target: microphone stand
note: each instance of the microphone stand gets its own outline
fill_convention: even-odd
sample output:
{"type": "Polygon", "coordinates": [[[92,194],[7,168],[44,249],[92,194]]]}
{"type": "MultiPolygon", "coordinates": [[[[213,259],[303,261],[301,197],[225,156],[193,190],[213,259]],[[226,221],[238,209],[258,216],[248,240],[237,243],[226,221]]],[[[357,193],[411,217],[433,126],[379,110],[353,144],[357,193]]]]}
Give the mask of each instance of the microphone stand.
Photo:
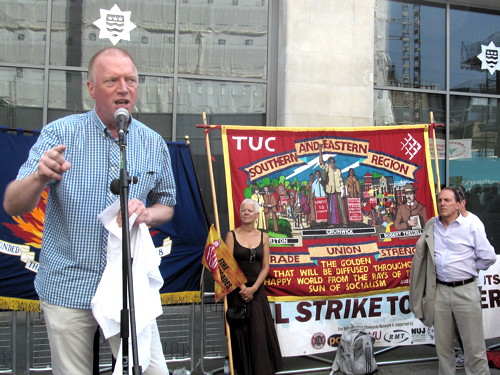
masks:
{"type": "Polygon", "coordinates": [[[128,195],[130,182],[137,183],[137,177],[129,178],[126,167],[126,150],[125,129],[119,128],[118,133],[120,153],[120,175],[118,180],[114,180],[111,184],[110,191],[116,195],[120,194],[120,203],[122,222],[122,282],[123,308],[121,312],[120,334],[122,346],[122,366],[123,374],[129,374],[129,328],[130,326],[131,336],[133,365],[132,370],[134,375],[141,375],[142,371],[139,362],[138,356],[134,298],[132,268],[132,263],[130,247],[130,235],[128,205],[128,195]]]}

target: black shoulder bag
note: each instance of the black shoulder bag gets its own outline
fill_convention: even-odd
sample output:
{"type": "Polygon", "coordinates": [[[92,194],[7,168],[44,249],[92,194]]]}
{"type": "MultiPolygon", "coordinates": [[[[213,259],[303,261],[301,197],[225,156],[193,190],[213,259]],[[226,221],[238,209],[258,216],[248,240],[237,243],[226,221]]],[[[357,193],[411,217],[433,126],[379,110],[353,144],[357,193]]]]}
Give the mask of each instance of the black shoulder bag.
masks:
{"type": "Polygon", "coordinates": [[[226,317],[227,321],[231,328],[232,327],[239,327],[243,325],[246,321],[248,318],[248,311],[246,303],[241,304],[243,305],[233,306],[228,308],[226,312],[226,317]]]}

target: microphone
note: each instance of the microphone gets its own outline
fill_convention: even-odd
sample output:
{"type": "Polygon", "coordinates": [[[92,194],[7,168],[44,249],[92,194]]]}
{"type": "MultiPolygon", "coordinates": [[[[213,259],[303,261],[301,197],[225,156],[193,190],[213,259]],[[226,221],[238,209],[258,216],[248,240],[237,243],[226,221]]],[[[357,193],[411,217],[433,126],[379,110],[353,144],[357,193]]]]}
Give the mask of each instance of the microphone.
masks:
{"type": "Polygon", "coordinates": [[[128,111],[124,108],[118,108],[114,114],[114,117],[117,122],[118,133],[120,134],[124,134],[127,129],[130,116],[128,111]]]}

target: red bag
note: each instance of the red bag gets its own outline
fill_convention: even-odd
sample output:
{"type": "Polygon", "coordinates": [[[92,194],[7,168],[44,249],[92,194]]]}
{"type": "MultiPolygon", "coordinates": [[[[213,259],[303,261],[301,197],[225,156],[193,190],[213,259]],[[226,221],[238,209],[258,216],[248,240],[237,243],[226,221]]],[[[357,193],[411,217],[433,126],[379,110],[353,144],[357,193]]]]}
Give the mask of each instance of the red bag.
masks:
{"type": "Polygon", "coordinates": [[[494,368],[500,368],[500,351],[487,351],[487,358],[489,366],[489,367],[494,368]]]}

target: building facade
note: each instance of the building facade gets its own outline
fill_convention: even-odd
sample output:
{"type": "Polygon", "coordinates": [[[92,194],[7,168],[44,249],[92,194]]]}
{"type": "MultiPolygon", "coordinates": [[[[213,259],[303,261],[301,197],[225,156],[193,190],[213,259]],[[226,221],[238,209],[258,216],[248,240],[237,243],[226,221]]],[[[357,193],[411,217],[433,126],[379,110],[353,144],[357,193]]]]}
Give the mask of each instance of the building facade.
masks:
{"type": "MultiPolygon", "coordinates": [[[[437,128],[440,157],[440,179],[442,184],[465,186],[471,211],[482,217],[493,244],[499,248],[493,229],[500,222],[500,171],[498,135],[500,131],[500,3],[495,0],[302,0],[106,0],[102,1],[40,0],[0,0],[0,43],[4,52],[0,57],[0,126],[8,128],[39,129],[45,124],[64,115],[90,110],[93,104],[86,91],[86,69],[90,57],[101,48],[113,45],[127,49],[134,56],[139,70],[141,86],[135,116],[170,141],[183,141],[186,135],[190,138],[194,159],[207,202],[211,202],[202,129],[196,127],[205,111],[209,124],[318,127],[398,125],[435,122],[445,125],[437,128]]],[[[223,227],[227,216],[220,138],[220,132],[214,131],[210,135],[215,161],[215,183],[223,227]]]]}

